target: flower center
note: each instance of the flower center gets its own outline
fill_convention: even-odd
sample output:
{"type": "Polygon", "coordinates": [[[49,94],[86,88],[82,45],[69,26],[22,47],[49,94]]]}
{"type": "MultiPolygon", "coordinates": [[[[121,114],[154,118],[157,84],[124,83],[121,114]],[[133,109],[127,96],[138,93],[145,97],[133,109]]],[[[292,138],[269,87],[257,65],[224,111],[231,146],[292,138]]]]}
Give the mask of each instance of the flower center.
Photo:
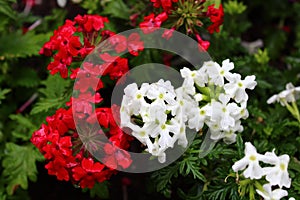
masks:
{"type": "Polygon", "coordinates": [[[286,167],[284,163],[280,163],[280,169],[283,171],[285,171],[286,167]]]}
{"type": "Polygon", "coordinates": [[[143,96],[141,94],[137,94],[136,97],[138,99],[139,99],[143,96]]]}
{"type": "Polygon", "coordinates": [[[254,155],[252,155],[248,158],[252,161],[255,161],[256,160],[256,156],[254,155]]]}

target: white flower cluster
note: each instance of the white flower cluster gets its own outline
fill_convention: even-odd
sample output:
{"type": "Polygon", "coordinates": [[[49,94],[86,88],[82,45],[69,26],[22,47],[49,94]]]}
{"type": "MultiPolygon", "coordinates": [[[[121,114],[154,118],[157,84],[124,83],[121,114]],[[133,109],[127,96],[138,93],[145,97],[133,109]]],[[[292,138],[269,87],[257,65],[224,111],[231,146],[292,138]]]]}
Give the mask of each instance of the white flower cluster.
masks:
{"type": "Polygon", "coordinates": [[[184,80],[182,86],[175,90],[169,81],[160,80],[153,84],[143,83],[139,89],[136,83],[128,85],[125,89],[120,111],[121,117],[121,127],[129,127],[132,131],[132,135],[147,147],[146,151],[157,157],[160,162],[165,162],[166,158],[165,149],[173,147],[176,141],[183,147],[187,147],[186,131],[186,126],[191,129],[198,131],[206,124],[209,128],[211,133],[211,139],[216,141],[222,139],[227,143],[232,143],[236,141],[236,136],[235,132],[240,132],[243,130],[240,119],[244,119],[248,117],[247,104],[248,96],[245,89],[253,89],[256,85],[255,76],[247,76],[243,81],[240,74],[233,73],[229,72],[235,67],[228,59],[222,62],[222,66],[215,62],[210,61],[205,63],[199,70],[192,71],[186,67],[179,71],[184,80]]]}
{"type": "Polygon", "coordinates": [[[236,141],[236,136],[235,132],[240,132],[243,130],[240,119],[245,119],[248,117],[247,104],[248,96],[245,90],[249,89],[253,90],[256,85],[255,76],[247,76],[243,81],[240,74],[233,73],[229,72],[234,68],[234,64],[227,59],[222,62],[222,66],[215,62],[205,62],[203,66],[198,70],[192,71],[187,68],[181,69],[181,74],[184,79],[182,87],[184,93],[192,98],[197,103],[188,113],[188,128],[199,130],[203,127],[204,123],[210,128],[211,135],[211,139],[216,140],[223,139],[225,143],[229,144],[236,141]]]}
{"type": "Polygon", "coordinates": [[[125,94],[123,97],[121,108],[121,127],[128,127],[132,130],[131,134],[147,147],[146,151],[147,151],[153,155],[158,157],[159,162],[163,163],[166,159],[165,149],[172,147],[177,140],[179,145],[186,147],[188,142],[187,141],[185,131],[185,126],[184,119],[185,119],[183,106],[180,105],[180,101],[177,101],[177,95],[169,80],[165,82],[161,79],[156,83],[149,84],[144,82],[139,90],[136,83],[128,85],[124,90],[125,94]],[[135,121],[133,116],[137,117],[135,121]]]}
{"type": "Polygon", "coordinates": [[[279,94],[276,94],[269,98],[267,101],[268,104],[275,103],[275,102],[279,102],[282,106],[286,106],[288,102],[289,103],[290,103],[294,102],[300,98],[300,86],[296,87],[291,83],[287,83],[289,84],[286,84],[286,90],[281,91],[279,94]]]}
{"type": "Polygon", "coordinates": [[[258,153],[256,149],[250,142],[245,142],[245,157],[233,164],[232,169],[236,172],[243,170],[243,174],[245,178],[256,179],[261,179],[264,175],[268,183],[263,186],[263,191],[259,190],[256,190],[258,194],[262,196],[265,200],[269,200],[273,199],[278,200],[283,197],[288,195],[287,191],[282,189],[282,187],[289,188],[291,184],[291,180],[289,177],[288,170],[289,156],[285,154],[285,155],[278,156],[274,153],[274,149],[272,152],[267,152],[263,155],[258,153]],[[271,166],[263,167],[260,166],[259,161],[271,166]],[[272,191],[272,186],[279,186],[279,188],[272,191]]]}

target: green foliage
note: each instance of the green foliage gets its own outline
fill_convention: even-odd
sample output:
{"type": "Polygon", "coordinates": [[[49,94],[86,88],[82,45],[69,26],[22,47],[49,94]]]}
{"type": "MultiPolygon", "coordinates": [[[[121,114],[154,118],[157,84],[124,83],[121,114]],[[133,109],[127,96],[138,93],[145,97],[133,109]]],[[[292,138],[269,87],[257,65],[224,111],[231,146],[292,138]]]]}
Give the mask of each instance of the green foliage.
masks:
{"type": "Polygon", "coordinates": [[[103,12],[100,14],[106,15],[110,15],[110,16],[126,20],[128,20],[130,15],[129,14],[129,9],[125,3],[124,4],[123,0],[115,0],[108,2],[103,9],[103,12]]]}
{"type": "Polygon", "coordinates": [[[109,199],[109,197],[108,182],[106,181],[104,182],[98,183],[97,182],[93,188],[88,191],[90,191],[90,195],[92,198],[97,197],[99,197],[101,199],[109,199]]]}
{"type": "Polygon", "coordinates": [[[68,100],[69,102],[70,94],[68,92],[70,88],[71,81],[66,79],[61,79],[61,78],[57,73],[55,76],[49,75],[47,79],[47,80],[41,82],[41,83],[44,87],[39,89],[39,91],[43,97],[41,97],[34,107],[31,112],[31,114],[36,114],[41,112],[45,112],[51,110],[56,109],[63,106],[68,100]]]}
{"type": "Polygon", "coordinates": [[[2,18],[1,14],[2,15],[3,15],[12,19],[15,19],[15,14],[16,12],[12,9],[10,5],[12,4],[10,3],[14,3],[17,1],[15,0],[0,0],[0,18],[2,18]]]}
{"type": "Polygon", "coordinates": [[[43,158],[39,152],[33,147],[33,145],[20,146],[16,144],[12,143],[6,143],[5,148],[6,146],[6,152],[4,158],[2,162],[3,170],[2,176],[5,180],[7,193],[11,196],[19,185],[23,189],[28,189],[28,180],[36,181],[37,177],[36,161],[41,161],[43,158]]]}
{"type": "Polygon", "coordinates": [[[5,99],[5,95],[9,93],[10,92],[12,91],[9,89],[3,89],[3,91],[0,87],[0,103],[1,105],[1,100],[4,100],[5,99]]]}
{"type": "Polygon", "coordinates": [[[19,67],[22,72],[23,73],[15,73],[8,77],[7,76],[7,81],[11,86],[12,87],[20,87],[31,88],[36,87],[39,85],[40,81],[37,73],[34,69],[30,68],[28,68],[21,66],[23,67],[19,67]]]}
{"type": "Polygon", "coordinates": [[[23,141],[28,141],[31,137],[32,133],[36,130],[37,130],[38,126],[37,127],[34,123],[33,125],[32,119],[29,118],[29,116],[24,116],[20,114],[13,114],[9,116],[9,118],[14,121],[11,123],[19,124],[12,131],[12,136],[16,139],[20,139],[23,141]]]}
{"type": "Polygon", "coordinates": [[[229,1],[224,3],[224,8],[225,12],[231,15],[240,14],[242,14],[247,8],[247,6],[242,3],[244,2],[239,2],[236,0],[231,0],[229,1]]]}
{"type": "Polygon", "coordinates": [[[268,51],[269,50],[265,49],[262,51],[260,48],[256,54],[254,54],[254,56],[255,58],[258,63],[262,65],[266,65],[269,61],[270,59],[268,55],[268,51]]]}
{"type": "Polygon", "coordinates": [[[0,39],[1,46],[0,47],[0,60],[4,60],[16,58],[22,58],[30,56],[37,55],[42,45],[46,42],[50,35],[46,34],[36,34],[32,31],[25,33],[27,34],[22,34],[21,31],[17,31],[12,33],[1,36],[0,39]]]}

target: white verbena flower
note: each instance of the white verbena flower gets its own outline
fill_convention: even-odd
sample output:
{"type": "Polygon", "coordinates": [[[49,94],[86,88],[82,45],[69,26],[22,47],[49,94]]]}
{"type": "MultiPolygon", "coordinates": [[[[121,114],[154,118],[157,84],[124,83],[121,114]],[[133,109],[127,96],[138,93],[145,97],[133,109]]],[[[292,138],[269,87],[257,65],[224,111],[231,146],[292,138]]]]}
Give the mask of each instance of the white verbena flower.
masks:
{"type": "Polygon", "coordinates": [[[243,174],[245,177],[246,178],[255,179],[259,179],[264,175],[263,170],[259,164],[259,160],[260,162],[263,158],[263,155],[257,153],[256,149],[250,142],[246,142],[245,145],[245,157],[238,161],[233,164],[232,168],[235,172],[246,169],[243,173],[243,174]]]}
{"type": "Polygon", "coordinates": [[[124,89],[124,93],[120,111],[121,127],[127,127],[131,129],[131,134],[139,141],[146,146],[146,151],[153,155],[158,157],[159,162],[165,162],[166,158],[165,152],[168,148],[172,148],[177,140],[179,145],[186,147],[188,142],[187,141],[185,133],[185,121],[187,120],[187,116],[183,114],[184,111],[189,109],[189,101],[181,99],[181,103],[177,99],[177,94],[170,82],[171,81],[163,81],[161,78],[158,82],[149,84],[144,82],[139,89],[136,83],[130,84],[124,89]]]}
{"type": "Polygon", "coordinates": [[[294,102],[300,98],[300,86],[296,87],[291,83],[287,83],[289,84],[286,84],[286,90],[281,91],[279,94],[276,94],[270,97],[267,101],[268,104],[275,103],[275,102],[279,102],[282,106],[286,106],[286,103],[289,103],[294,102]]]}
{"type": "Polygon", "coordinates": [[[263,185],[263,191],[256,189],[258,190],[256,190],[258,194],[264,198],[264,200],[279,200],[284,197],[288,195],[288,192],[285,190],[278,188],[280,189],[276,189],[272,191],[271,184],[267,184],[263,185]]]}
{"type": "Polygon", "coordinates": [[[284,186],[288,188],[289,188],[291,184],[291,180],[289,177],[288,171],[287,171],[289,160],[289,156],[285,154],[286,155],[277,156],[274,152],[275,150],[271,151],[273,152],[266,152],[264,157],[263,162],[274,165],[273,167],[267,167],[263,168],[264,173],[266,176],[266,180],[270,182],[271,185],[277,185],[281,188],[284,186]]]}
{"type": "Polygon", "coordinates": [[[254,89],[254,88],[257,84],[256,80],[255,82],[255,77],[254,75],[250,76],[245,76],[247,77],[243,80],[241,79],[241,75],[239,74],[233,74],[232,77],[228,78],[229,82],[224,85],[225,93],[230,95],[231,97],[235,99],[237,103],[240,103],[248,100],[248,96],[245,90],[248,89],[254,89]]]}

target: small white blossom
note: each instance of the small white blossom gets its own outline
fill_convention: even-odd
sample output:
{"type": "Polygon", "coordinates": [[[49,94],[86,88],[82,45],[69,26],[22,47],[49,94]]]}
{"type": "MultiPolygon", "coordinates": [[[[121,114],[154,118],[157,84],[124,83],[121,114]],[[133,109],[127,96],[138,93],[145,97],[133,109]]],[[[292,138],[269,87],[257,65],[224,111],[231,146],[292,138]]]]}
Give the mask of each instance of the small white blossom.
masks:
{"type": "Polygon", "coordinates": [[[261,161],[263,157],[264,156],[258,153],[257,153],[256,149],[250,142],[246,142],[245,145],[245,157],[238,161],[233,164],[232,168],[235,172],[246,169],[243,173],[243,174],[245,177],[246,178],[255,179],[259,179],[264,175],[263,170],[259,164],[259,161],[261,161]]]}
{"type": "Polygon", "coordinates": [[[284,197],[288,195],[288,192],[285,190],[278,188],[280,189],[276,189],[272,191],[271,184],[267,184],[263,185],[263,191],[257,190],[256,190],[258,194],[264,198],[264,200],[279,200],[284,197]]]}
{"type": "Polygon", "coordinates": [[[296,87],[291,83],[287,83],[289,84],[286,84],[286,90],[281,91],[279,94],[276,94],[270,97],[267,101],[268,105],[269,104],[277,102],[281,102],[279,103],[283,106],[287,105],[285,104],[287,103],[294,102],[299,99],[300,95],[300,86],[296,87]]]}
{"type": "Polygon", "coordinates": [[[255,82],[255,77],[254,75],[250,76],[248,76],[243,80],[241,79],[241,75],[239,74],[233,74],[232,77],[229,78],[229,83],[225,84],[224,87],[226,94],[228,94],[233,98],[235,99],[237,103],[240,103],[248,100],[248,96],[245,90],[248,89],[254,89],[254,88],[257,84],[256,80],[255,82]]]}
{"type": "Polygon", "coordinates": [[[284,186],[288,188],[289,188],[291,184],[291,180],[289,177],[288,171],[287,171],[289,160],[289,156],[285,154],[278,157],[274,152],[274,150],[271,152],[267,152],[265,153],[265,157],[263,160],[263,162],[274,165],[273,167],[267,167],[263,168],[264,172],[264,173],[266,176],[266,180],[270,182],[271,185],[277,185],[281,188],[284,186]]]}

